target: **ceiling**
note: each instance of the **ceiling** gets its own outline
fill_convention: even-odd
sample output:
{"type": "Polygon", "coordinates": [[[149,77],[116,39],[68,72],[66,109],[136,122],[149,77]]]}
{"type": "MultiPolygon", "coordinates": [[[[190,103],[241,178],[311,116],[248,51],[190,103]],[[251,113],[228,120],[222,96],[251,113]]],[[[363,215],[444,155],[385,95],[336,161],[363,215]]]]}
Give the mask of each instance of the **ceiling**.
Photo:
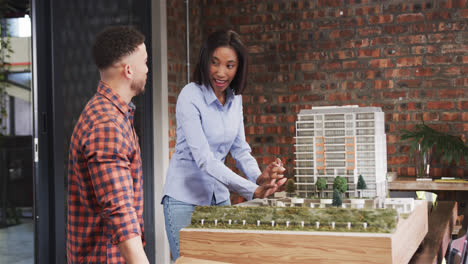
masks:
{"type": "Polygon", "coordinates": [[[0,0],[0,12],[4,18],[10,18],[23,17],[27,14],[30,15],[30,0],[0,0]]]}

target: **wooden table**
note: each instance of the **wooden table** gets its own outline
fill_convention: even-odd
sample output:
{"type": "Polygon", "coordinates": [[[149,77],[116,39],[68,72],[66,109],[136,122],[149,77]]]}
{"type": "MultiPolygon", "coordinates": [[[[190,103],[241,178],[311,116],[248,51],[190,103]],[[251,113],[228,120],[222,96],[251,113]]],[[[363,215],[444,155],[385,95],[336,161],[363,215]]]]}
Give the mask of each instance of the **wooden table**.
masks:
{"type": "Polygon", "coordinates": [[[459,201],[464,200],[468,200],[468,182],[449,182],[427,181],[416,181],[416,178],[412,177],[398,177],[397,179],[390,182],[388,182],[388,191],[428,191],[433,192],[437,194],[439,200],[459,201]]]}
{"type": "Polygon", "coordinates": [[[451,237],[452,230],[458,215],[457,207],[457,203],[453,201],[440,201],[430,210],[429,217],[429,230],[427,234],[416,253],[410,261],[410,263],[424,264],[441,263],[443,257],[445,256],[451,237]]]}

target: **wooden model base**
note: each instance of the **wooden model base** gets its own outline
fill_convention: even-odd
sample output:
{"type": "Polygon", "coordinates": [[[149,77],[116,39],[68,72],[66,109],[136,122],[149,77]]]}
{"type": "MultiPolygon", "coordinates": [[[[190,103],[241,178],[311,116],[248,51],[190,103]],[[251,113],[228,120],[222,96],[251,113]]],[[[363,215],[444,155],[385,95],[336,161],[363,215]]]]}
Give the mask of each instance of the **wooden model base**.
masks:
{"type": "Polygon", "coordinates": [[[390,234],[341,232],[317,232],[250,230],[198,229],[191,229],[185,228],[180,231],[180,256],[233,263],[364,263],[374,263],[378,264],[391,263],[396,264],[407,263],[411,258],[428,231],[427,201],[415,201],[415,209],[407,219],[400,219],[395,232],[390,234]]]}

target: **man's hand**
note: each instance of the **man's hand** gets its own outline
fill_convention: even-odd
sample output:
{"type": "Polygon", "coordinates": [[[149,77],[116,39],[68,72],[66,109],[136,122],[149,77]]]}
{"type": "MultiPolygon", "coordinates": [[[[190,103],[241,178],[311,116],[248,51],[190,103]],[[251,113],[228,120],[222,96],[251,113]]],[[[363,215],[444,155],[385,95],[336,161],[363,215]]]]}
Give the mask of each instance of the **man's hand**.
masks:
{"type": "Polygon", "coordinates": [[[144,251],[142,242],[140,236],[137,236],[124,241],[118,244],[119,249],[127,264],[149,264],[149,262],[144,251]]]}
{"type": "Polygon", "coordinates": [[[262,173],[257,179],[257,184],[260,185],[254,192],[254,198],[265,198],[277,191],[278,187],[282,186],[288,179],[284,177],[283,173],[285,170],[281,161],[278,157],[276,160],[268,165],[262,173]]]}

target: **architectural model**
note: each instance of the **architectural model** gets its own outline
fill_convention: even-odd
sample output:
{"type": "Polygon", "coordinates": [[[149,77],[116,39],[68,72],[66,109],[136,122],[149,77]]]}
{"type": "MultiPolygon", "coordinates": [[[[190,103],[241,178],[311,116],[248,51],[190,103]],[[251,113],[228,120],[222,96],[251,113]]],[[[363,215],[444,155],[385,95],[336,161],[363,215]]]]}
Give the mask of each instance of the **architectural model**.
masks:
{"type": "Polygon", "coordinates": [[[427,201],[407,199],[381,199],[376,197],[372,199],[346,199],[340,207],[332,206],[324,199],[294,198],[266,199],[257,199],[235,206],[218,207],[214,206],[206,206],[196,207],[192,217],[191,225],[180,230],[180,251],[182,256],[232,263],[351,263],[399,264],[408,263],[428,231],[427,201]]]}
{"type": "Polygon", "coordinates": [[[344,177],[347,181],[348,187],[344,197],[386,197],[386,174],[387,170],[386,141],[384,122],[384,114],[380,107],[336,106],[328,106],[326,107],[314,107],[309,110],[300,110],[296,124],[295,164],[296,194],[301,197],[315,197],[332,198],[334,179],[338,176],[344,177]],[[368,188],[362,190],[357,189],[358,178],[361,174],[364,179],[368,188]],[[326,188],[319,191],[315,183],[321,178],[326,179],[326,188]]]}

